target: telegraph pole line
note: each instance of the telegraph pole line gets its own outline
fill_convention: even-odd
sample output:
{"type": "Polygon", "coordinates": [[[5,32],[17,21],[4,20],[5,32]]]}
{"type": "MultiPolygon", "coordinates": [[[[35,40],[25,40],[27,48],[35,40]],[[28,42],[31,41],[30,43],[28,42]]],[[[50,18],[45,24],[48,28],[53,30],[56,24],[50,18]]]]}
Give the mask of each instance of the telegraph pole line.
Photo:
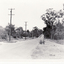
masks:
{"type": "Polygon", "coordinates": [[[9,42],[11,39],[11,31],[12,19],[12,15],[15,15],[13,14],[12,14],[12,10],[15,10],[11,8],[12,9],[8,9],[10,10],[10,15],[9,13],[10,17],[10,23],[9,28],[10,26],[9,38],[9,42]]]}
{"type": "Polygon", "coordinates": [[[26,36],[27,26],[27,22],[25,22],[25,39],[26,41],[26,36]]]}

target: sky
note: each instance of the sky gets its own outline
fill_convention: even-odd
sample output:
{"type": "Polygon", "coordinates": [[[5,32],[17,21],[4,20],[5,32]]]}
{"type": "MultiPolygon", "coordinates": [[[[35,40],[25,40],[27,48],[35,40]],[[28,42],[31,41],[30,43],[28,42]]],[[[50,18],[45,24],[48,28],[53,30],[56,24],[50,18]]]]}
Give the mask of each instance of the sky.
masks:
{"type": "Polygon", "coordinates": [[[13,8],[14,8],[16,9],[11,12],[14,14],[16,14],[12,16],[12,24],[14,24],[16,28],[17,27],[23,27],[24,30],[25,28],[25,22],[27,22],[27,29],[31,30],[34,29],[32,28],[36,26],[40,29],[44,29],[42,28],[46,26],[44,22],[41,18],[42,17],[40,16],[46,12],[46,9],[53,8],[54,10],[58,10],[63,9],[63,6],[64,0],[54,0],[56,1],[52,0],[0,0],[0,26],[6,27],[8,24],[9,22],[10,24],[10,15],[7,14],[10,14],[10,10],[8,9],[13,8]]]}

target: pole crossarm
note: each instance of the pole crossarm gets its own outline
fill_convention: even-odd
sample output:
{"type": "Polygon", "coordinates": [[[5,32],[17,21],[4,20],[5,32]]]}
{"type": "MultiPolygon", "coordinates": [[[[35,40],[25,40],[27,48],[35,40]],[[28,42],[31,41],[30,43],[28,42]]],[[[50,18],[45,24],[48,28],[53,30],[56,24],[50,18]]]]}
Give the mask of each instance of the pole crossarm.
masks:
{"type": "Polygon", "coordinates": [[[7,10],[15,10],[15,8],[10,8],[7,10]]]}
{"type": "MultiPolygon", "coordinates": [[[[12,15],[11,14],[8,14],[8,15],[12,15]]],[[[12,14],[13,15],[14,15],[16,14],[12,14]]]]}

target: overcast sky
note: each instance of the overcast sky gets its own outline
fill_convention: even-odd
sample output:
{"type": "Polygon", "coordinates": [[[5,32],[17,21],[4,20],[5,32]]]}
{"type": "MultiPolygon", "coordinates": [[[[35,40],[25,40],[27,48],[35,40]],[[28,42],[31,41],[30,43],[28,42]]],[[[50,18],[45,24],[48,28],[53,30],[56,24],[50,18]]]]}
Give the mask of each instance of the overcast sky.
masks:
{"type": "Polygon", "coordinates": [[[56,1],[52,0],[0,0],[0,26],[1,26],[5,27],[10,21],[10,16],[8,15],[10,12],[11,11],[7,9],[11,8],[15,8],[15,10],[13,10],[13,14],[15,14],[12,18],[12,24],[15,24],[15,26],[20,27],[20,26],[24,28],[23,29],[25,28],[25,20],[27,23],[27,29],[32,30],[33,27],[36,26],[41,29],[45,26],[45,25],[41,18],[41,15],[45,13],[46,11],[46,9],[51,8],[55,9],[53,10],[58,10],[63,9],[63,6],[64,0],[54,0],[56,1]]]}

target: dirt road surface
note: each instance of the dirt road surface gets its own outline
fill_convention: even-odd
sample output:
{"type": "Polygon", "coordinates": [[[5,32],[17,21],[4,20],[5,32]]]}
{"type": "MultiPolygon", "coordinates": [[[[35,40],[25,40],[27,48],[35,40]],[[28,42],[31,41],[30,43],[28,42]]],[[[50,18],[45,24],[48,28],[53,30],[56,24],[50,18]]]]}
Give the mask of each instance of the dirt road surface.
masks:
{"type": "Polygon", "coordinates": [[[29,40],[20,41],[22,40],[15,42],[17,43],[11,43],[3,42],[5,43],[1,42],[0,43],[0,59],[31,59],[31,55],[34,48],[35,49],[38,44],[38,38],[29,40]]]}
{"type": "Polygon", "coordinates": [[[34,38],[36,39],[24,40],[17,40],[17,42],[10,43],[6,42],[0,42],[0,59],[64,59],[64,45],[59,44],[54,41],[49,39],[45,39],[45,44],[39,44],[39,42],[40,38],[34,38]]]}
{"type": "MultiPolygon", "coordinates": [[[[34,59],[64,59],[64,45],[60,44],[58,44],[58,42],[53,41],[55,40],[45,39],[45,44],[40,44],[33,50],[32,57],[34,59]]],[[[64,40],[63,39],[63,41],[64,41],[64,40]]],[[[62,42],[61,41],[61,43],[62,43],[62,42]]]]}

